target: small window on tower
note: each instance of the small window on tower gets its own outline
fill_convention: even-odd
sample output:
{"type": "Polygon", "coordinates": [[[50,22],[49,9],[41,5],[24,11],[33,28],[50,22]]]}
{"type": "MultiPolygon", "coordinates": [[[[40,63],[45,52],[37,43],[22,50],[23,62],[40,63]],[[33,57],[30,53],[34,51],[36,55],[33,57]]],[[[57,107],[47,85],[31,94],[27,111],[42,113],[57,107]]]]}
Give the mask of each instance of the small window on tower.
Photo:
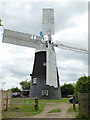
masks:
{"type": "Polygon", "coordinates": [[[48,96],[48,90],[42,90],[42,96],[48,96]]]}
{"type": "Polygon", "coordinates": [[[36,84],[37,82],[37,78],[33,78],[33,84],[36,84]]]}
{"type": "Polygon", "coordinates": [[[44,61],[43,66],[46,66],[46,63],[44,61]]]}

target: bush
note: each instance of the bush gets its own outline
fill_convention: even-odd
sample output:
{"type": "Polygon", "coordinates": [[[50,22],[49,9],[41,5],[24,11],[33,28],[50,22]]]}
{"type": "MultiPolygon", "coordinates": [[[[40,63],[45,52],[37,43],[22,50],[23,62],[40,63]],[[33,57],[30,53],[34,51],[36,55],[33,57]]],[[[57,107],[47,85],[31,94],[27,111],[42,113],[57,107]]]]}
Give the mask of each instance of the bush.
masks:
{"type": "Polygon", "coordinates": [[[22,92],[20,91],[22,90],[17,87],[9,89],[8,88],[9,91],[16,92],[22,92]]]}
{"type": "Polygon", "coordinates": [[[78,102],[78,92],[83,93],[90,93],[90,76],[88,76],[88,77],[84,75],[84,76],[79,78],[76,84],[74,92],[76,102],[78,102]]]}
{"type": "Polygon", "coordinates": [[[67,95],[73,95],[74,93],[74,86],[71,84],[66,84],[66,83],[60,87],[61,89],[62,98],[63,97],[67,97],[67,95]]]}

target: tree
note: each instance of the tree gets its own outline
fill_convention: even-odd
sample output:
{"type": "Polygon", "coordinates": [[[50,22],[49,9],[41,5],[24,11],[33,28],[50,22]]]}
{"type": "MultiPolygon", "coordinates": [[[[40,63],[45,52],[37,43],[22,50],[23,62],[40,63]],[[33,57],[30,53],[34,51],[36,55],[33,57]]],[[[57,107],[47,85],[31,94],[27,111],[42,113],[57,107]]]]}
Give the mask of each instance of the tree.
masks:
{"type": "Polygon", "coordinates": [[[22,90],[17,87],[9,89],[10,91],[15,92],[22,92],[20,91],[22,90]]]}
{"type": "Polygon", "coordinates": [[[90,93],[90,76],[88,76],[88,77],[84,75],[85,76],[80,77],[77,82],[75,88],[74,93],[76,101],[77,103],[78,101],[78,92],[83,93],[90,93]]]}
{"type": "Polygon", "coordinates": [[[31,84],[30,80],[29,83],[26,79],[25,81],[20,82],[21,88],[24,90],[30,90],[30,82],[31,84]]]}
{"type": "Polygon", "coordinates": [[[67,95],[73,95],[74,91],[74,87],[73,84],[66,84],[66,83],[60,87],[61,89],[62,98],[63,97],[67,97],[67,95]]]}

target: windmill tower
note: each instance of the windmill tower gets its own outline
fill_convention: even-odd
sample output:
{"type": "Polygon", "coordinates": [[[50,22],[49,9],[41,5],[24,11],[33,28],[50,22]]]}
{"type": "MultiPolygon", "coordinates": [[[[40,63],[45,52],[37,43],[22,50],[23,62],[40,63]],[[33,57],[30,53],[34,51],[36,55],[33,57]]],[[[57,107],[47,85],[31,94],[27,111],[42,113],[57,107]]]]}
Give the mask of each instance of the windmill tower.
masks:
{"type": "Polygon", "coordinates": [[[55,42],[57,43],[52,42],[52,36],[54,33],[54,10],[52,9],[43,9],[43,15],[42,28],[42,32],[40,32],[41,37],[39,36],[28,34],[23,33],[10,30],[4,29],[3,38],[3,42],[12,44],[17,45],[29,47],[35,48],[36,49],[34,63],[33,70],[31,74],[30,73],[31,78],[31,82],[30,97],[33,97],[38,96],[39,99],[60,99],[61,97],[61,93],[60,89],[59,80],[58,69],[56,63],[56,54],[54,48],[55,47],[56,47],[68,50],[74,50],[72,51],[87,53],[87,51],[84,47],[76,46],[74,45],[61,42],[55,42]]]}

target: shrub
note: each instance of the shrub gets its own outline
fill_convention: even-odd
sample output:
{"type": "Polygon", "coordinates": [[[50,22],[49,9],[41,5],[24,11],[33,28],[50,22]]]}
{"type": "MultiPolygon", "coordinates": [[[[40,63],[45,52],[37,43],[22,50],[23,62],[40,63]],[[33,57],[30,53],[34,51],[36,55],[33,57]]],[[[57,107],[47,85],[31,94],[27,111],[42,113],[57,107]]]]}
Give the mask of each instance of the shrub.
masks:
{"type": "Polygon", "coordinates": [[[62,98],[63,97],[67,97],[67,95],[73,95],[74,93],[74,86],[71,84],[66,84],[66,83],[60,87],[61,89],[62,98]]]}
{"type": "Polygon", "coordinates": [[[88,77],[84,75],[85,76],[80,77],[77,82],[75,88],[74,93],[76,102],[78,102],[78,92],[83,93],[90,93],[90,76],[88,76],[88,77]]]}

